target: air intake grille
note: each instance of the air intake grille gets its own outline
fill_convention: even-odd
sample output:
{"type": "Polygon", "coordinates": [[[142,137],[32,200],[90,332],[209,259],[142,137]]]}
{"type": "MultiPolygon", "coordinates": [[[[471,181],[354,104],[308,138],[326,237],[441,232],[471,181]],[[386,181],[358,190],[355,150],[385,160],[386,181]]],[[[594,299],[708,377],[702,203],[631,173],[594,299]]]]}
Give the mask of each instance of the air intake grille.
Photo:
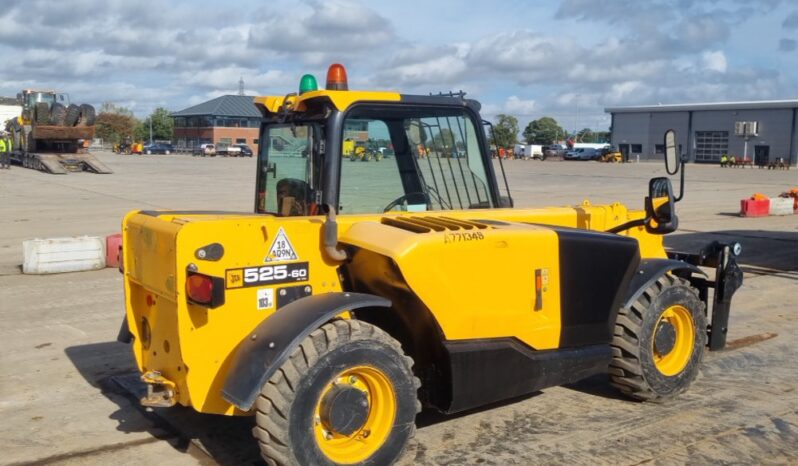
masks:
{"type": "Polygon", "coordinates": [[[383,217],[380,223],[416,233],[422,233],[450,231],[475,230],[482,230],[491,228],[488,224],[470,220],[462,220],[441,216],[401,216],[397,217],[383,217]]]}

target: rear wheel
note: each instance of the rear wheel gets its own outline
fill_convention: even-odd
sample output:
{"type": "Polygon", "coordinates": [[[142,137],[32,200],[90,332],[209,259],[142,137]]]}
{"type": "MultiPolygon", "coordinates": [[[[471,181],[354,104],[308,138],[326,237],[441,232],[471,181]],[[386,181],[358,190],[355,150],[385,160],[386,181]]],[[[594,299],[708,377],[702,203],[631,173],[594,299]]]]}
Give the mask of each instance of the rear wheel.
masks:
{"type": "Polygon", "coordinates": [[[610,367],[612,384],[626,395],[639,400],[658,401],[672,398],[686,390],[696,377],[707,341],[707,325],[704,307],[695,290],[685,280],[666,274],[644,291],[633,305],[620,311],[616,323],[612,343],[613,357],[610,367]]]}
{"type": "Polygon", "coordinates": [[[257,401],[256,424],[253,433],[258,440],[263,457],[269,465],[378,465],[391,464],[399,458],[415,431],[414,419],[420,408],[417,396],[419,381],[412,374],[412,359],[404,354],[399,343],[377,327],[355,320],[337,320],[323,326],[306,338],[263,388],[257,401]]]}

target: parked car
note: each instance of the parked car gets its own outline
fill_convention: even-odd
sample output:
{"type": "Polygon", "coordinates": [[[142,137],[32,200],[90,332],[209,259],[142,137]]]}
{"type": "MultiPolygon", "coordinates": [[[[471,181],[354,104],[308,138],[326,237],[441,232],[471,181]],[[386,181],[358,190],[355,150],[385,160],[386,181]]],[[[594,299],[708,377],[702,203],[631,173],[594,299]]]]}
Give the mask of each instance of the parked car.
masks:
{"type": "Polygon", "coordinates": [[[205,143],[207,144],[202,144],[198,147],[194,149],[192,155],[197,156],[216,156],[216,149],[214,144],[205,143]]]}
{"type": "Polygon", "coordinates": [[[240,149],[240,155],[242,156],[251,157],[253,156],[253,152],[251,148],[248,145],[244,144],[238,144],[234,145],[240,149]]]}
{"type": "Polygon", "coordinates": [[[170,154],[174,152],[174,148],[171,144],[161,143],[151,143],[143,146],[142,150],[144,154],[170,154]]]}
{"type": "Polygon", "coordinates": [[[564,157],[567,151],[566,147],[560,144],[553,144],[551,145],[543,146],[542,150],[544,158],[553,157],[564,157]]]}
{"type": "Polygon", "coordinates": [[[224,150],[223,156],[224,155],[231,157],[236,157],[241,156],[242,152],[241,148],[236,145],[228,145],[224,150]]]}
{"type": "Polygon", "coordinates": [[[564,158],[566,160],[594,160],[600,156],[600,152],[596,149],[590,148],[575,148],[565,153],[564,158]]]}

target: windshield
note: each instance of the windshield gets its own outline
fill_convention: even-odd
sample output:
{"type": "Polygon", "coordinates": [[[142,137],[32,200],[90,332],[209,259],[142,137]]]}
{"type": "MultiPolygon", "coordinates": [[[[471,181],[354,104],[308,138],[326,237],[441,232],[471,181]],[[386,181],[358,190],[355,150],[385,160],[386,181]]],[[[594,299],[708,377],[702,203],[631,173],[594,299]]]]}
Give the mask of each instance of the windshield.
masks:
{"type": "Polygon", "coordinates": [[[418,211],[484,208],[492,207],[483,156],[473,121],[463,109],[410,107],[384,108],[378,109],[364,107],[351,110],[344,123],[339,200],[339,213],[379,213],[389,211],[418,211]]]}

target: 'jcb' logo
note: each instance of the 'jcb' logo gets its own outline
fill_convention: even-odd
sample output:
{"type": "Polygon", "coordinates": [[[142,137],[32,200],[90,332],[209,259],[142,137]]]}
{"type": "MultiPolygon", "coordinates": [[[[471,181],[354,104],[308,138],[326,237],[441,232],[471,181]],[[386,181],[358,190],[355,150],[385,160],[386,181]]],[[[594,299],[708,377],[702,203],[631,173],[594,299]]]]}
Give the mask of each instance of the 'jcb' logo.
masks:
{"type": "Polygon", "coordinates": [[[228,270],[226,273],[226,288],[237,288],[243,286],[243,275],[241,269],[234,270],[228,270]]]}

